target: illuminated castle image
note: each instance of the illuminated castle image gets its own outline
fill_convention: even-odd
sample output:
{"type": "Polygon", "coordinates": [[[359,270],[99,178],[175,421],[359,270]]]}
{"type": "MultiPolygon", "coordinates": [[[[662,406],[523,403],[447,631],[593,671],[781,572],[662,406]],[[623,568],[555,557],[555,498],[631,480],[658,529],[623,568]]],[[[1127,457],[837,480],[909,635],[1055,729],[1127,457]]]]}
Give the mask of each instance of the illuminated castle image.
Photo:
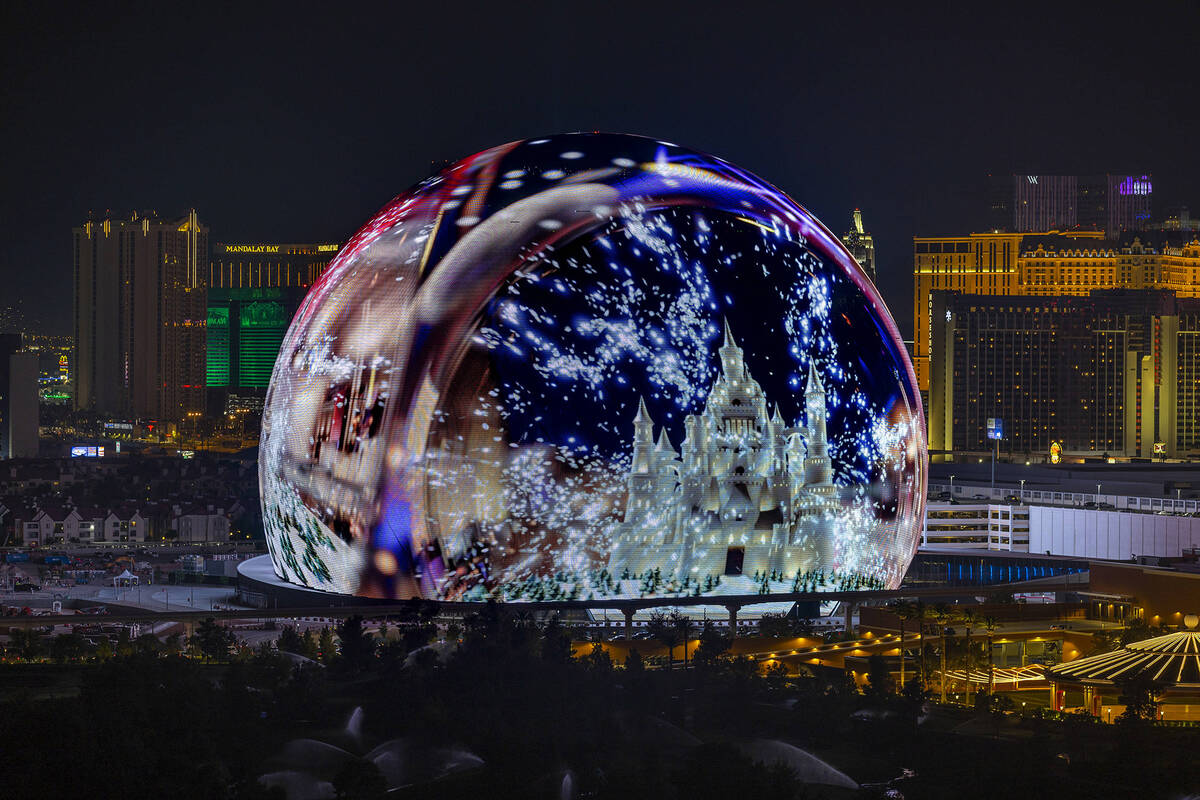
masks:
{"type": "Polygon", "coordinates": [[[614,533],[610,572],[638,574],[655,569],[679,579],[716,575],[778,572],[789,575],[830,565],[835,517],[839,504],[826,432],[826,392],[811,361],[805,393],[805,424],[787,427],[776,406],[771,414],[762,388],[747,371],[742,352],[726,322],[723,347],[718,348],[723,371],[708,396],[703,413],[686,417],[681,453],[675,451],[664,427],[655,442],[654,425],[643,400],[634,419],[634,439],[624,519],[614,533]]]}

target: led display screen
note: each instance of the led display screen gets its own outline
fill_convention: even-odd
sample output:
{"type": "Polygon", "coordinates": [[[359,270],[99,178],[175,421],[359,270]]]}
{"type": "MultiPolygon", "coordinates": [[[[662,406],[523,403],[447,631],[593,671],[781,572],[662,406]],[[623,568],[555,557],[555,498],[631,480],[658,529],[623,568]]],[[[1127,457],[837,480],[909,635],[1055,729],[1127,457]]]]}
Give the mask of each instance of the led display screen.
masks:
{"type": "Polygon", "coordinates": [[[345,245],[295,315],[274,368],[264,411],[260,474],[267,541],[278,576],[316,589],[375,597],[523,601],[743,594],[896,587],[915,551],[923,515],[927,455],[919,396],[907,352],[876,289],[833,234],[778,189],[720,159],[653,139],[605,134],[574,134],[505,144],[462,160],[394,199],[345,245]]]}

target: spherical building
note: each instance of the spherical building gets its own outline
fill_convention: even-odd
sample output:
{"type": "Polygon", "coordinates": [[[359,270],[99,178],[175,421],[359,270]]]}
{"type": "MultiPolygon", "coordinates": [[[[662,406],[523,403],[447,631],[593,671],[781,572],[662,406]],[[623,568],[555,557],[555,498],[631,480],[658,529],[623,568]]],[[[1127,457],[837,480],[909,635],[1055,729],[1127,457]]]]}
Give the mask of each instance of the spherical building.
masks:
{"type": "Polygon", "coordinates": [[[724,161],[663,142],[633,136],[574,134],[505,144],[464,159],[394,199],[353,237],[309,294],[289,329],[274,371],[265,409],[260,464],[264,519],[275,571],[286,580],[322,590],[375,597],[521,601],[722,594],[898,586],[915,549],[923,514],[926,455],[920,400],[906,350],[877,291],[835,236],[779,190],[724,161]]]}

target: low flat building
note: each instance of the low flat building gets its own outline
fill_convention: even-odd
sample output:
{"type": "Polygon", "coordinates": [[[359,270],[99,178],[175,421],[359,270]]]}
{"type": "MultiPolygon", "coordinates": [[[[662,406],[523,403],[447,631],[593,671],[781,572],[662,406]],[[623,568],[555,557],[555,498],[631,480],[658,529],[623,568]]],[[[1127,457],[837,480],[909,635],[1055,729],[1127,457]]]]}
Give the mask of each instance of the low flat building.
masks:
{"type": "Polygon", "coordinates": [[[934,503],[928,505],[921,546],[942,551],[965,550],[989,550],[1038,553],[1072,558],[1129,561],[1135,558],[1179,558],[1200,547],[1200,517],[1110,510],[1031,505],[1000,505],[984,503],[934,503]]]}
{"type": "Polygon", "coordinates": [[[1144,514],[1114,511],[1038,506],[1031,506],[1030,511],[1029,551],[1094,559],[1125,561],[1143,557],[1182,558],[1184,551],[1200,547],[1200,518],[1176,515],[1144,514]]]}

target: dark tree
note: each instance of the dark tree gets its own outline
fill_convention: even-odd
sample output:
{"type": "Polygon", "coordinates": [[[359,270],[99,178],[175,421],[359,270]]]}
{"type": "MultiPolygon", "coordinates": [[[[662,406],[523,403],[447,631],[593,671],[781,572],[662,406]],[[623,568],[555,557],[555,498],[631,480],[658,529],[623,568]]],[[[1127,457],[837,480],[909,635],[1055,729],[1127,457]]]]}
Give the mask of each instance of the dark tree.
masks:
{"type": "Polygon", "coordinates": [[[787,638],[793,634],[793,627],[791,622],[784,613],[767,613],[761,615],[758,625],[758,633],[765,637],[778,639],[787,638]]]}
{"type": "Polygon", "coordinates": [[[32,628],[12,628],[10,634],[9,649],[19,657],[26,660],[34,660],[41,656],[44,650],[43,631],[32,628]]]}
{"type": "Polygon", "coordinates": [[[582,662],[590,669],[606,673],[612,670],[613,666],[611,657],[601,643],[594,643],[591,652],[582,658],[582,662]]]}
{"type": "Polygon", "coordinates": [[[1125,725],[1146,725],[1156,723],[1158,716],[1158,697],[1163,685],[1156,681],[1147,673],[1143,672],[1117,682],[1120,691],[1118,702],[1125,705],[1125,709],[1118,718],[1117,723],[1125,725]]]}
{"type": "Polygon", "coordinates": [[[304,641],[292,626],[284,626],[281,631],[277,641],[277,647],[280,651],[300,654],[304,654],[304,641]]]}
{"type": "Polygon", "coordinates": [[[544,660],[559,663],[564,663],[572,659],[572,648],[569,635],[562,625],[556,614],[545,626],[542,632],[541,654],[544,660]]]}
{"type": "Polygon", "coordinates": [[[324,627],[321,631],[316,645],[319,659],[322,663],[329,664],[336,657],[337,653],[332,633],[328,627],[324,627]]]}
{"type": "Polygon", "coordinates": [[[730,638],[718,631],[711,621],[706,621],[699,636],[699,644],[695,651],[693,659],[694,663],[697,667],[707,667],[715,665],[723,654],[728,651],[731,645],[730,638]]]}
{"type": "Polygon", "coordinates": [[[204,657],[206,662],[212,659],[227,659],[235,641],[234,635],[223,626],[210,617],[198,624],[189,642],[197,648],[204,657]]]}
{"type": "Polygon", "coordinates": [[[863,693],[874,700],[880,700],[893,694],[895,690],[895,683],[885,659],[876,653],[868,657],[868,671],[867,680],[868,684],[863,693]]]}
{"type": "Polygon", "coordinates": [[[376,650],[376,640],[364,631],[361,616],[351,616],[338,625],[338,634],[341,645],[341,654],[347,667],[353,671],[360,671],[367,668],[373,660],[376,650]]]}

